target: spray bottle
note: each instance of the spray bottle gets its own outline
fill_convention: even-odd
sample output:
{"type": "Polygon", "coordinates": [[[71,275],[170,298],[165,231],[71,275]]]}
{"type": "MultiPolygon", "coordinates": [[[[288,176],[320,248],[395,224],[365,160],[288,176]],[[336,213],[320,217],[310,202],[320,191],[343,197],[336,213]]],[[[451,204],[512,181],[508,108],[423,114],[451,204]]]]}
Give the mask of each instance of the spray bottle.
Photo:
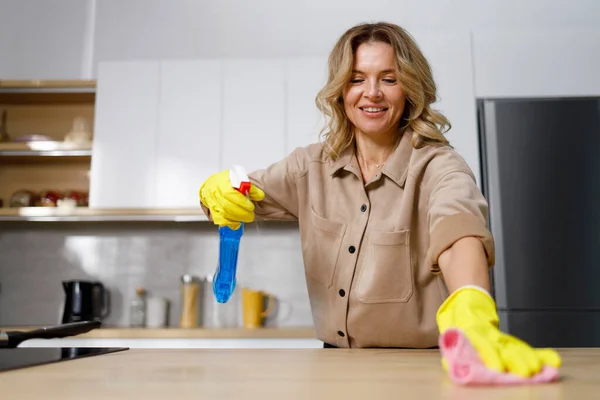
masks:
{"type": "MultiPolygon", "coordinates": [[[[219,235],[220,239],[219,252],[219,258],[213,281],[213,293],[218,303],[226,303],[233,293],[236,285],[236,274],[240,240],[243,234],[244,228],[244,223],[241,223],[240,227],[234,230],[226,226],[219,227],[219,235]]],[[[233,187],[241,193],[247,196],[251,186],[249,179],[243,167],[234,164],[229,172],[229,177],[233,187]]]]}

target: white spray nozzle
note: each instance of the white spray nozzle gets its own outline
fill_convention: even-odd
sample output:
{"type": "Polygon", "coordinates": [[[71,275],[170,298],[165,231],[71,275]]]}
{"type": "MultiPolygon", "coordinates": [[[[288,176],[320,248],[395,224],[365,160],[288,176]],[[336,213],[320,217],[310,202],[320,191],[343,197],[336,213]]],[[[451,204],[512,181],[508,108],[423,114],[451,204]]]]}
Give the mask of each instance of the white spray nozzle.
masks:
{"type": "Polygon", "coordinates": [[[249,192],[251,183],[247,175],[245,170],[242,166],[238,165],[232,165],[229,171],[229,176],[232,186],[243,194],[247,194],[249,192]]]}

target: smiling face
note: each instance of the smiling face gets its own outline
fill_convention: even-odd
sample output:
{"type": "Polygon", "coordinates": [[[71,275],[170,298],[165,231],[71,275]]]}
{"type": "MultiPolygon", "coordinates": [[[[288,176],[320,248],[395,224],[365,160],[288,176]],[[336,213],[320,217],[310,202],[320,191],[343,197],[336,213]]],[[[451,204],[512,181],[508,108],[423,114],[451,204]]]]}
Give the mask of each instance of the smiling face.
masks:
{"type": "Polygon", "coordinates": [[[355,53],[352,77],[346,86],[343,93],[344,108],[347,116],[355,127],[355,134],[371,136],[376,140],[394,138],[397,134],[399,123],[405,108],[406,98],[397,77],[397,64],[393,48],[388,43],[378,42],[369,42],[359,45],[355,53]]]}

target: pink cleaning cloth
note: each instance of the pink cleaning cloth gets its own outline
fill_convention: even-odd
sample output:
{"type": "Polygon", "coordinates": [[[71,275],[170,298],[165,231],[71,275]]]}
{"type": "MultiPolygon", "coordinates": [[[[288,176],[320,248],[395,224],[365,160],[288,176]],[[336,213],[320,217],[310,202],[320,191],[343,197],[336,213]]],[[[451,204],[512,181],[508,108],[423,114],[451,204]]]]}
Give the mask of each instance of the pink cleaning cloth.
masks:
{"type": "Polygon", "coordinates": [[[449,376],[453,382],[462,385],[512,385],[536,383],[545,383],[557,380],[559,376],[558,368],[544,365],[542,370],[533,376],[525,378],[511,373],[501,373],[487,368],[480,359],[477,353],[464,333],[458,329],[449,329],[439,336],[439,346],[442,357],[446,358],[449,376]]]}

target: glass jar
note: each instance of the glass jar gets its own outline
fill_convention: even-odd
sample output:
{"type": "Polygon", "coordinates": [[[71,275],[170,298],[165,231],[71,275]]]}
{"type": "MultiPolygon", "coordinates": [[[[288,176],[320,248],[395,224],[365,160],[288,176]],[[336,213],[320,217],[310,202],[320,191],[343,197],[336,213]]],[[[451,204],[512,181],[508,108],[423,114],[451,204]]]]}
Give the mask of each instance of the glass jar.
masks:
{"type": "Polygon", "coordinates": [[[130,305],[130,327],[144,327],[146,322],[146,305],[145,290],[142,287],[136,288],[136,297],[132,301],[130,305]]]}
{"type": "Polygon", "coordinates": [[[201,315],[200,300],[201,302],[201,280],[199,277],[188,274],[184,274],[181,279],[182,284],[181,288],[182,296],[182,307],[180,321],[180,327],[185,328],[191,328],[199,326],[199,322],[201,315]]]}

